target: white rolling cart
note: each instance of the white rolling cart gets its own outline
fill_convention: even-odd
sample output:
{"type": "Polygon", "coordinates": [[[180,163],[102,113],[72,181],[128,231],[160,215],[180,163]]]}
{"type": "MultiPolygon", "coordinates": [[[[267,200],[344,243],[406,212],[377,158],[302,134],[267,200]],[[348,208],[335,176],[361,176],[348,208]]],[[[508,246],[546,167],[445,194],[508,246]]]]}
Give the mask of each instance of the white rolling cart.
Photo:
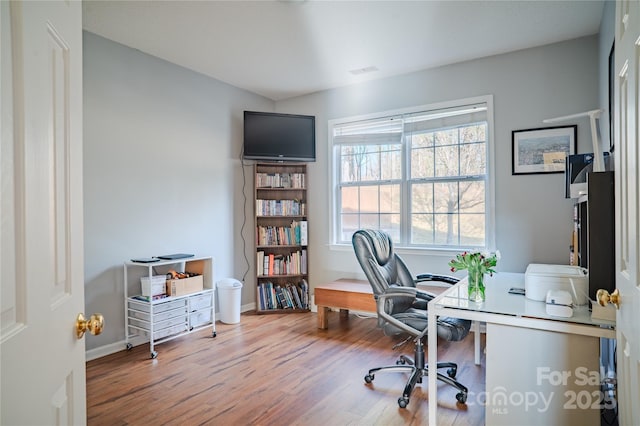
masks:
{"type": "Polygon", "coordinates": [[[149,342],[151,359],[157,358],[156,345],[183,335],[200,330],[206,327],[212,327],[212,337],[216,337],[215,320],[215,293],[213,275],[213,257],[193,257],[170,260],[161,260],[149,263],[145,262],[128,261],[124,263],[124,300],[125,322],[125,344],[128,351],[133,348],[132,339],[139,338],[146,338],[149,342]],[[179,296],[165,297],[153,300],[146,300],[141,294],[140,278],[147,275],[150,281],[154,275],[165,275],[170,268],[180,272],[189,272],[201,274],[203,278],[203,290],[179,296]]]}

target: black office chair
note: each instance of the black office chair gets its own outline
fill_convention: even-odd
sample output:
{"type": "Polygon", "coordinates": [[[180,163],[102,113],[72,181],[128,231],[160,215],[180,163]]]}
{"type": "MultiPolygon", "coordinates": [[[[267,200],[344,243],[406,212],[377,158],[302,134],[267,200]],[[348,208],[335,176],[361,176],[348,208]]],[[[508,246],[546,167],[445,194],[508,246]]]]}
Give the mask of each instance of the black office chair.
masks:
{"type": "MultiPolygon", "coordinates": [[[[422,377],[428,376],[428,369],[425,363],[424,345],[427,337],[427,303],[434,298],[434,294],[425,292],[416,288],[416,282],[431,282],[430,285],[438,285],[449,286],[458,282],[457,278],[443,275],[421,274],[414,279],[402,259],[394,253],[392,240],[386,232],[374,230],[358,230],[353,234],[352,241],[356,256],[372,288],[377,305],[378,326],[388,335],[407,334],[415,340],[414,360],[401,354],[395,365],[370,369],[364,380],[368,383],[373,382],[376,372],[406,372],[410,374],[402,395],[398,400],[399,407],[406,408],[416,383],[422,383],[422,377]]],[[[471,321],[444,317],[439,317],[437,328],[438,336],[448,341],[458,341],[466,337],[470,329],[471,321]]],[[[447,368],[447,375],[437,373],[438,379],[458,389],[456,400],[464,404],[467,399],[468,389],[455,380],[458,365],[448,362],[438,362],[437,368],[447,368]]]]}

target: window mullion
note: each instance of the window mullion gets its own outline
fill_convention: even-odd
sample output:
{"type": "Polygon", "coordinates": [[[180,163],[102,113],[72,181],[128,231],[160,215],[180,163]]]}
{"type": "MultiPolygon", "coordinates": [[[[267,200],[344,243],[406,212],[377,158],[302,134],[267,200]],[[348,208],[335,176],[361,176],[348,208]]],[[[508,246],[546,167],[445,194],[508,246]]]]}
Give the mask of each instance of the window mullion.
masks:
{"type": "Polygon", "coordinates": [[[411,225],[411,210],[409,178],[410,168],[409,169],[411,151],[409,144],[409,137],[407,136],[403,125],[402,148],[402,157],[401,162],[402,174],[401,172],[402,180],[400,191],[400,219],[400,229],[401,243],[408,246],[410,242],[409,237],[410,234],[409,229],[411,225]]]}

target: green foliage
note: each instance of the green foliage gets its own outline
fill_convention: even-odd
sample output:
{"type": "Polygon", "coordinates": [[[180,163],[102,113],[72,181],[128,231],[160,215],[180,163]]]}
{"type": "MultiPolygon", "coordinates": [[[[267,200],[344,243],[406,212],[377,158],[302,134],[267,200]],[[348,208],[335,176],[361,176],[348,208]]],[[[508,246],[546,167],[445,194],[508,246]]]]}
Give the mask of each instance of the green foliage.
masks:
{"type": "Polygon", "coordinates": [[[479,272],[483,274],[488,273],[491,275],[496,272],[494,268],[495,268],[500,257],[500,252],[498,251],[491,253],[475,251],[470,253],[466,251],[461,254],[457,254],[455,258],[451,260],[448,264],[451,268],[451,272],[455,272],[461,270],[467,270],[479,272]]]}

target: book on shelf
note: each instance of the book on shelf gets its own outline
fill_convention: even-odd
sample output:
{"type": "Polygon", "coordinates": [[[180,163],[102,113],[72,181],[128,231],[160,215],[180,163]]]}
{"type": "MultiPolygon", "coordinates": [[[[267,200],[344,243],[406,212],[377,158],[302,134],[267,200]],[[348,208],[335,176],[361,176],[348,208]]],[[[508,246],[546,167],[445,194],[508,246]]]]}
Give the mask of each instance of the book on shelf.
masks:
{"type": "Polygon", "coordinates": [[[267,275],[273,275],[274,273],[275,255],[272,253],[268,255],[268,266],[267,275]]]}
{"type": "Polygon", "coordinates": [[[282,306],[285,309],[291,309],[295,308],[290,291],[288,285],[287,285],[282,288],[282,289],[284,296],[284,302],[282,306]]]}
{"type": "Polygon", "coordinates": [[[276,293],[276,297],[278,302],[278,307],[286,308],[289,306],[286,306],[287,304],[286,300],[285,295],[281,287],[278,284],[275,289],[276,293]]]}
{"type": "Polygon", "coordinates": [[[269,282],[267,282],[265,291],[267,296],[267,302],[268,300],[267,307],[269,309],[277,309],[278,303],[277,304],[276,292],[273,283],[269,282]]]}
{"type": "Polygon", "coordinates": [[[300,221],[300,236],[299,241],[300,239],[300,245],[304,246],[308,245],[308,236],[307,238],[308,230],[308,224],[306,220],[302,220],[304,221],[300,221]]]}
{"type": "Polygon", "coordinates": [[[257,251],[256,254],[256,274],[259,275],[263,275],[264,273],[264,260],[265,256],[264,251],[257,251]]]}
{"type": "Polygon", "coordinates": [[[259,308],[260,310],[264,310],[266,305],[265,306],[265,302],[264,287],[263,286],[259,284],[258,287],[258,298],[259,308]]]}
{"type": "Polygon", "coordinates": [[[309,309],[309,287],[307,281],[304,279],[302,279],[300,285],[302,295],[303,299],[302,301],[303,305],[303,309],[309,309]]]}
{"type": "Polygon", "coordinates": [[[293,297],[293,301],[294,301],[297,308],[302,309],[303,309],[303,305],[299,294],[300,289],[295,285],[290,285],[290,290],[293,297]]]}
{"type": "Polygon", "coordinates": [[[261,294],[263,295],[263,302],[261,308],[263,310],[270,309],[270,303],[267,285],[267,283],[261,283],[259,286],[261,294]]]}
{"type": "Polygon", "coordinates": [[[278,303],[276,299],[276,295],[275,290],[271,282],[265,282],[259,284],[260,304],[260,310],[269,310],[276,309],[278,303]]]}
{"type": "Polygon", "coordinates": [[[296,244],[299,245],[301,244],[300,231],[300,223],[296,221],[294,221],[295,225],[292,224],[293,227],[294,225],[294,232],[295,236],[294,236],[296,244]]]}

